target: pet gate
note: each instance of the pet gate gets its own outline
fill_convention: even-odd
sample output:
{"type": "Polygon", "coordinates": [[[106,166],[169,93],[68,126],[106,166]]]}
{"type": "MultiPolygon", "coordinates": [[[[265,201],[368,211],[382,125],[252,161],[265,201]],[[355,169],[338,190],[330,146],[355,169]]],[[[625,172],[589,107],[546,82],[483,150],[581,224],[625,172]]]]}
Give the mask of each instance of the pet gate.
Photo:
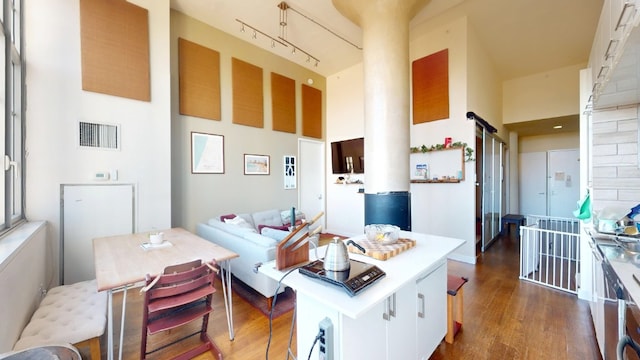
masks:
{"type": "Polygon", "coordinates": [[[577,219],[562,218],[542,216],[526,216],[526,226],[520,226],[520,279],[536,283],[572,293],[577,293],[577,277],[580,271],[579,224],[577,219]]]}

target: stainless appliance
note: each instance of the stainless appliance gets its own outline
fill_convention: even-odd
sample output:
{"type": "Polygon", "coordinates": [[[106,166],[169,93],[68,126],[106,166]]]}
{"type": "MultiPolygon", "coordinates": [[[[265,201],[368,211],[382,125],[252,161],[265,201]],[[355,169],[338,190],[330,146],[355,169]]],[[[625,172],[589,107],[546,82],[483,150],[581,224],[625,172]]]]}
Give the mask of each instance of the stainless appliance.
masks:
{"type": "Polygon", "coordinates": [[[367,288],[385,276],[385,272],[374,265],[351,259],[349,262],[349,269],[342,271],[333,271],[325,269],[323,260],[317,260],[299,268],[299,272],[304,275],[338,286],[345,290],[350,296],[354,296],[367,288]]]}
{"type": "Polygon", "coordinates": [[[332,241],[327,245],[325,256],[323,263],[324,269],[328,271],[338,272],[343,271],[348,271],[350,267],[348,250],[346,244],[338,237],[334,237],[332,241]]]}
{"type": "MultiPolygon", "coordinates": [[[[625,341],[627,334],[636,342],[640,342],[640,329],[634,313],[638,312],[637,306],[620,280],[611,265],[611,261],[622,262],[632,262],[640,266],[638,255],[624,249],[621,245],[630,240],[626,236],[623,240],[620,236],[605,235],[598,233],[592,233],[592,238],[597,246],[593,251],[598,253],[601,263],[602,275],[600,280],[604,285],[601,298],[604,312],[604,344],[602,344],[604,355],[603,360],[617,360],[617,348],[620,343],[625,341]]],[[[626,351],[624,359],[640,359],[634,351],[626,351]]]]}

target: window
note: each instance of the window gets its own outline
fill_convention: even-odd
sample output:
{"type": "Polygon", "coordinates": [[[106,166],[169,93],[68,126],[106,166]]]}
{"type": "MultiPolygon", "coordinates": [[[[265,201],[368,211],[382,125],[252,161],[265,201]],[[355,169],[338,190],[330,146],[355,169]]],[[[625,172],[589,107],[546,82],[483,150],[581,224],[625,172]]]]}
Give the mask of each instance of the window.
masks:
{"type": "Polygon", "coordinates": [[[21,32],[23,27],[22,16],[22,0],[3,0],[3,7],[0,16],[2,34],[0,34],[4,45],[1,49],[0,64],[4,71],[0,71],[0,77],[5,85],[0,91],[0,105],[4,111],[0,112],[0,122],[5,125],[0,127],[0,149],[4,149],[0,156],[0,166],[5,169],[4,176],[0,176],[0,197],[4,205],[0,210],[0,231],[5,231],[24,218],[23,213],[23,194],[24,150],[23,142],[24,116],[24,59],[21,52],[21,32]]]}

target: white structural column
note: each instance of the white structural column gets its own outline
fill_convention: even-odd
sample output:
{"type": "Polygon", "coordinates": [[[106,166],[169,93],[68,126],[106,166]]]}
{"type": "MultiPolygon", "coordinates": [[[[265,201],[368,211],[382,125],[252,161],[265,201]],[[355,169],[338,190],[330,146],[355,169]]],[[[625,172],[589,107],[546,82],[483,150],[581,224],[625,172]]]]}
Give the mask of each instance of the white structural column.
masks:
{"type": "Polygon", "coordinates": [[[335,7],[344,15],[363,29],[363,48],[365,123],[365,175],[366,193],[372,194],[393,191],[409,191],[409,156],[410,126],[409,119],[410,102],[409,22],[412,18],[429,0],[332,0],[335,7]]]}

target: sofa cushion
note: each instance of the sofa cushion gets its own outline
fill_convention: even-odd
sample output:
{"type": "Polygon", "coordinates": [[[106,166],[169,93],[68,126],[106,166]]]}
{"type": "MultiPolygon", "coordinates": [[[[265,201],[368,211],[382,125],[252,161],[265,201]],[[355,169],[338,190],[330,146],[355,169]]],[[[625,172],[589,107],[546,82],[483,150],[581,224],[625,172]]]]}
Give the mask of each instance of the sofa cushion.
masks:
{"type": "Polygon", "coordinates": [[[260,234],[248,232],[243,235],[243,239],[250,241],[255,244],[260,246],[269,248],[275,246],[279,242],[269,237],[260,235],[260,234]]]}
{"type": "Polygon", "coordinates": [[[269,227],[263,227],[261,231],[262,235],[270,238],[278,242],[279,242],[288,236],[291,233],[288,231],[282,230],[269,227]]]}
{"type": "Polygon", "coordinates": [[[255,212],[252,214],[253,222],[254,226],[256,226],[256,230],[258,225],[265,225],[282,226],[283,224],[281,219],[281,215],[279,210],[275,209],[270,210],[255,212]]]}
{"type": "Polygon", "coordinates": [[[289,231],[289,227],[285,225],[280,226],[270,225],[265,225],[262,224],[258,225],[258,233],[262,234],[262,230],[265,228],[269,228],[278,230],[287,231],[287,232],[289,231]]]}

